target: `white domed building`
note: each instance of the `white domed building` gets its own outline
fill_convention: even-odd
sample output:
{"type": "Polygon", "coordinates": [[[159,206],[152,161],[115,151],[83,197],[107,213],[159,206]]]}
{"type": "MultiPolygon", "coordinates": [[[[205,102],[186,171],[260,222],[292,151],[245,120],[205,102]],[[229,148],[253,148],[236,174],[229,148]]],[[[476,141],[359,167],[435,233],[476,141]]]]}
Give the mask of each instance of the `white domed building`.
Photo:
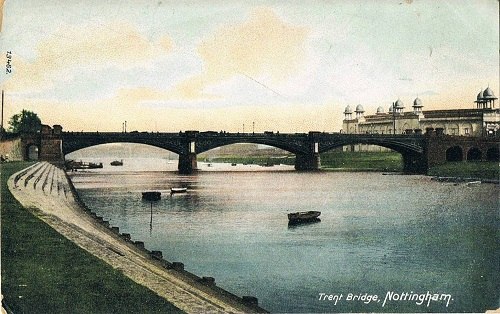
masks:
{"type": "MultiPolygon", "coordinates": [[[[358,105],[355,111],[356,115],[353,119],[351,110],[348,105],[344,114],[342,133],[375,134],[419,134],[432,130],[439,133],[458,136],[500,136],[500,106],[495,104],[496,98],[491,88],[489,87],[480,91],[475,100],[475,108],[468,109],[424,110],[424,102],[418,97],[414,99],[411,111],[404,111],[405,107],[402,100],[398,99],[390,105],[386,114],[382,107],[377,108],[376,113],[371,115],[366,115],[362,105],[358,105]]],[[[374,150],[379,151],[387,149],[364,145],[356,145],[348,150],[374,150]]]]}

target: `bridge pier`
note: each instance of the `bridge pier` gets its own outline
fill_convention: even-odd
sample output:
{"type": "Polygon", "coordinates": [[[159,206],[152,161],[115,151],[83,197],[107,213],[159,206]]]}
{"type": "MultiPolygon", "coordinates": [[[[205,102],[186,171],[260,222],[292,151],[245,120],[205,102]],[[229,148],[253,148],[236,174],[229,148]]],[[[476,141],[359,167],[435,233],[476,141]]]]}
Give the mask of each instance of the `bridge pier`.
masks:
{"type": "Polygon", "coordinates": [[[298,170],[319,170],[321,164],[320,161],[320,154],[318,153],[313,153],[309,154],[296,154],[295,165],[295,169],[298,170]]]}
{"type": "Polygon", "coordinates": [[[419,154],[405,153],[407,154],[402,154],[403,160],[404,166],[403,164],[403,169],[404,173],[409,174],[426,174],[428,170],[428,165],[425,156],[419,154]]]}
{"type": "Polygon", "coordinates": [[[179,154],[178,169],[179,173],[182,174],[190,174],[197,170],[197,155],[194,153],[189,153],[187,154],[179,154]]]}
{"type": "Polygon", "coordinates": [[[47,161],[60,166],[64,165],[64,154],[62,148],[62,127],[59,125],[54,125],[52,129],[49,125],[42,125],[40,134],[39,159],[41,161],[47,161]]]}

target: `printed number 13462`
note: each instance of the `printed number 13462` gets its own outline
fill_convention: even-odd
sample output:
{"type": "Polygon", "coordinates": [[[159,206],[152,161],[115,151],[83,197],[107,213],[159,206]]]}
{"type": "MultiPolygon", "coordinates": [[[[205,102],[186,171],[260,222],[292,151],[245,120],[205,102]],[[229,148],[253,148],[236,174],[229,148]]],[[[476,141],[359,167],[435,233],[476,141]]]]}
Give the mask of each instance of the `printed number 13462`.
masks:
{"type": "Polygon", "coordinates": [[[6,74],[12,73],[12,67],[11,63],[12,59],[12,55],[11,51],[7,51],[6,56],[7,60],[6,65],[6,74]]]}

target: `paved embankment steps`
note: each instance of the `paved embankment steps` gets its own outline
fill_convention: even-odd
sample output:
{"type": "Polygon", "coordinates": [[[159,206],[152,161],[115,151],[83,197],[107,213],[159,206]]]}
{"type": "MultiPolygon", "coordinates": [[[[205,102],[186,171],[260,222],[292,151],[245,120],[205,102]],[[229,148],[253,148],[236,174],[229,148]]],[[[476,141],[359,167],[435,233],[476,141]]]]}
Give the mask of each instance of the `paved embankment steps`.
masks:
{"type": "Polygon", "coordinates": [[[161,251],[149,251],[144,248],[144,243],[140,241],[132,241],[129,234],[120,234],[118,228],[110,226],[109,222],[88,211],[78,199],[64,171],[49,163],[41,162],[15,174],[8,181],[9,188],[13,194],[25,208],[29,208],[32,212],[64,236],[74,242],[79,246],[122,272],[136,282],[147,287],[170,302],[183,311],[190,313],[234,313],[267,312],[256,304],[256,298],[250,297],[240,298],[216,286],[213,277],[199,277],[185,271],[182,263],[171,263],[163,260],[161,251]]]}

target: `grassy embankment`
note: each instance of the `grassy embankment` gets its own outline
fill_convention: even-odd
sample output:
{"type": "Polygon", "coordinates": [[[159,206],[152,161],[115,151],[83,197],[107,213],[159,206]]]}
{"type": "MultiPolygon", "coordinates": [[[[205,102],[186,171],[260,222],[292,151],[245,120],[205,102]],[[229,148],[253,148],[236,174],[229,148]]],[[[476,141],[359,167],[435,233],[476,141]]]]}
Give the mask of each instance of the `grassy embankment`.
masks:
{"type": "Polygon", "coordinates": [[[471,162],[449,162],[445,164],[433,167],[429,169],[428,175],[433,176],[455,177],[466,178],[491,179],[499,179],[500,171],[499,163],[491,161],[471,162]]]}
{"type": "MultiPolygon", "coordinates": [[[[327,153],[321,154],[321,161],[322,169],[337,171],[372,171],[395,172],[401,172],[403,168],[402,158],[400,154],[395,152],[347,152],[333,151],[327,153]]],[[[428,175],[435,176],[442,176],[470,178],[499,179],[499,172],[500,168],[498,162],[449,162],[443,165],[435,166],[429,169],[428,175]]],[[[294,155],[284,157],[246,156],[245,157],[231,156],[213,158],[212,162],[242,163],[263,165],[267,163],[276,164],[284,164],[293,165],[295,160],[294,155]]]]}
{"type": "Polygon", "coordinates": [[[14,173],[28,166],[27,162],[13,162],[1,164],[1,255],[2,294],[7,305],[15,313],[182,313],[180,310],[146,288],[137,284],[107,264],[78,247],[25,209],[21,205],[12,195],[6,186],[7,179],[14,173]]]}
{"type": "MultiPolygon", "coordinates": [[[[323,169],[331,170],[350,171],[402,171],[402,166],[401,155],[397,153],[387,152],[347,152],[334,151],[321,154],[321,165],[323,169]]],[[[265,164],[281,164],[294,165],[295,161],[294,154],[289,156],[277,157],[255,156],[229,156],[213,158],[210,160],[213,162],[240,163],[264,165],[265,164]]]]}

